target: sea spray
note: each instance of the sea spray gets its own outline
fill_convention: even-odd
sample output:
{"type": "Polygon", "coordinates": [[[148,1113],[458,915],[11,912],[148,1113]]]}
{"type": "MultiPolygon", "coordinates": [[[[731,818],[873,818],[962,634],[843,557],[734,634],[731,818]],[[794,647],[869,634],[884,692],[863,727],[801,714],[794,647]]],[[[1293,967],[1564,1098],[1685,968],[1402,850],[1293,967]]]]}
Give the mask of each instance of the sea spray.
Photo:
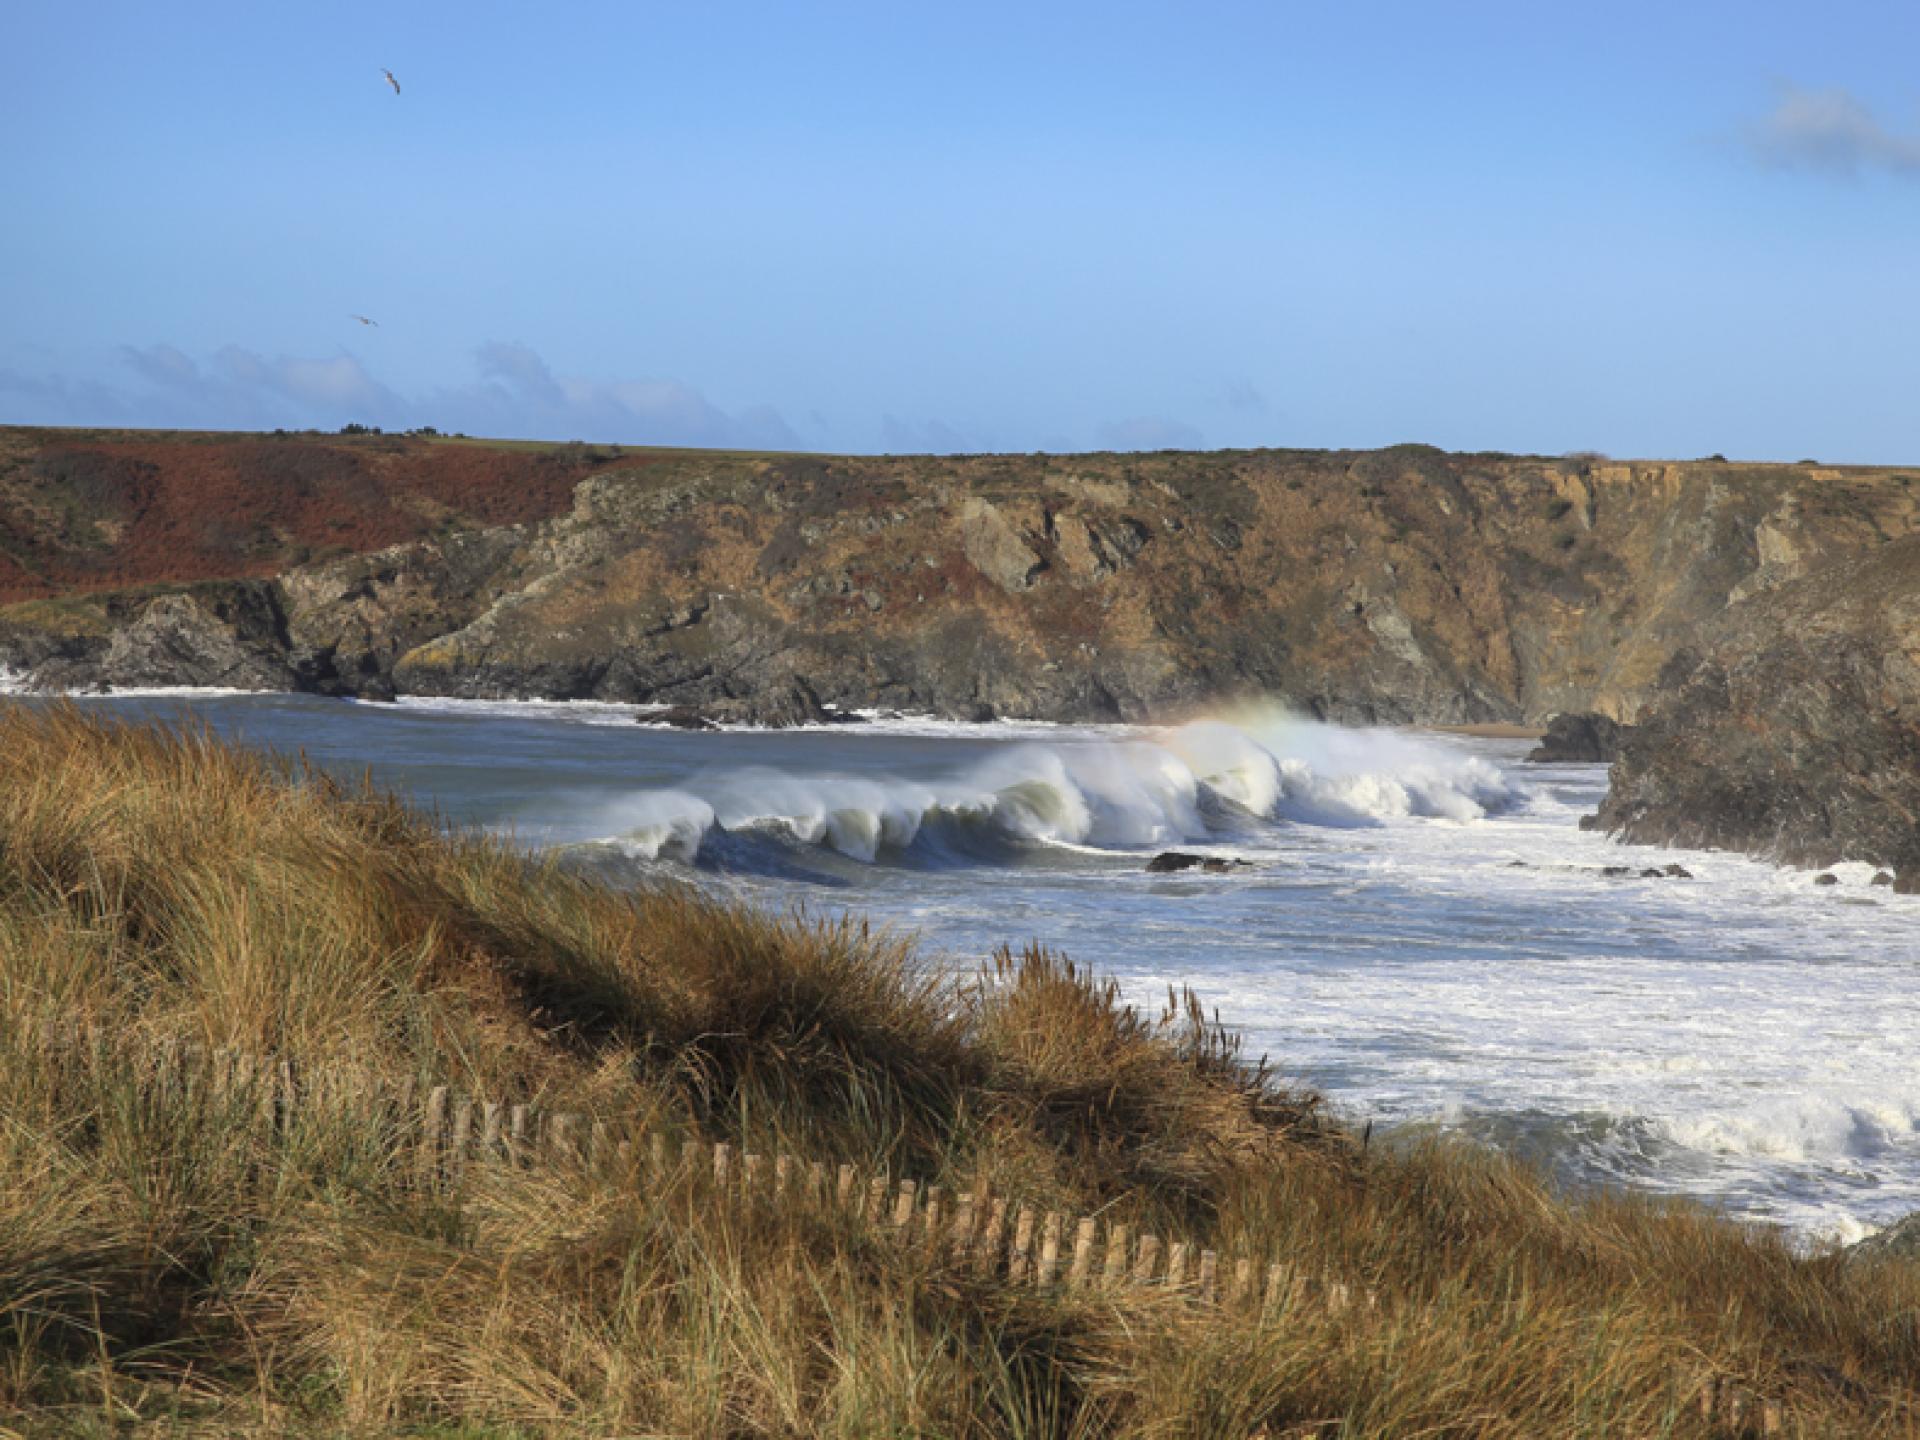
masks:
{"type": "Polygon", "coordinates": [[[924,858],[989,859],[1024,847],[1056,845],[1128,850],[1187,843],[1230,842],[1248,821],[1351,828],[1410,816],[1469,822],[1513,803],[1518,795],[1493,766],[1430,741],[1379,730],[1345,730],[1268,711],[1231,721],[1205,719],[1132,737],[1015,744],[951,776],[928,780],[749,767],[695,778],[683,787],[629,796],[606,806],[610,843],[637,857],[690,862],[711,833],[753,834],[778,843],[822,847],[866,864],[895,859],[917,850],[924,858]]]}

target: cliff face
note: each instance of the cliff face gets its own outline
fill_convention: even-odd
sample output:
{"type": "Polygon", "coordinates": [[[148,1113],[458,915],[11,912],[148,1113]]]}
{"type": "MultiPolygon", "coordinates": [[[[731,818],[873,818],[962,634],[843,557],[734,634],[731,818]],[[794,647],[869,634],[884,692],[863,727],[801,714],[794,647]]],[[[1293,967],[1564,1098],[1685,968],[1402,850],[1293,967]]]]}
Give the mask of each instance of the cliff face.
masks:
{"type": "Polygon", "coordinates": [[[1608,797],[1590,824],[1633,841],[1735,849],[1807,866],[1857,859],[1892,867],[1900,890],[1920,890],[1920,535],[1895,541],[1854,563],[1839,564],[1731,611],[1692,649],[1674,657],[1613,769],[1608,797]]]}
{"type": "MultiPolygon", "coordinates": [[[[138,495],[105,528],[69,495],[63,530],[15,523],[2,549],[18,574],[0,574],[0,661],[43,685],[221,683],[328,691],[697,702],[769,694],[799,676],[828,704],[1055,718],[1139,718],[1234,694],[1272,694],[1331,718],[1400,721],[1537,720],[1572,709],[1633,719],[1663,664],[1733,603],[1917,529],[1920,499],[1899,473],[1792,466],[1597,464],[1399,448],[1383,451],[872,459],[579,452],[543,463],[529,451],[487,463],[527,467],[524,494],[494,479],[466,496],[437,444],[386,439],[374,464],[309,480],[299,524],[418,527],[327,559],[300,558],[293,529],[265,527],[219,579],[219,559],[198,558],[189,580],[119,554],[116,537],[144,533],[138,495]],[[101,590],[45,562],[73,533],[97,548],[101,590]]],[[[71,435],[0,431],[0,494],[13,512],[49,513],[43,455],[86,450],[71,435]]],[[[352,441],[236,437],[199,443],[252,447],[264,507],[302,444],[359,455],[352,441]]],[[[117,460],[140,463],[138,438],[118,438],[117,460]]]]}

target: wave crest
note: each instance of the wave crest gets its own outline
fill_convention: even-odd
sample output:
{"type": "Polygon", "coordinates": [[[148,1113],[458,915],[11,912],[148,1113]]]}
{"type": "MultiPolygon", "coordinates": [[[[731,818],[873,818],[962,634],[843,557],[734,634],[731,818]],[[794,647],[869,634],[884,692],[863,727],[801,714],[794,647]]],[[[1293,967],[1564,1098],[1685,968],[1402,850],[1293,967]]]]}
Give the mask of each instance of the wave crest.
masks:
{"type": "Polygon", "coordinates": [[[1232,839],[1253,824],[1287,823],[1341,828],[1416,818],[1468,823],[1510,806],[1520,797],[1493,765],[1435,742],[1385,730],[1347,730],[1287,717],[1252,723],[1203,720],[1126,739],[1013,744],[953,777],[932,780],[745,768],[706,779],[698,787],[645,791],[611,805],[612,844],[637,857],[693,863],[715,835],[756,835],[789,845],[818,846],[866,864],[904,857],[981,859],[1041,845],[1127,850],[1232,839]]]}

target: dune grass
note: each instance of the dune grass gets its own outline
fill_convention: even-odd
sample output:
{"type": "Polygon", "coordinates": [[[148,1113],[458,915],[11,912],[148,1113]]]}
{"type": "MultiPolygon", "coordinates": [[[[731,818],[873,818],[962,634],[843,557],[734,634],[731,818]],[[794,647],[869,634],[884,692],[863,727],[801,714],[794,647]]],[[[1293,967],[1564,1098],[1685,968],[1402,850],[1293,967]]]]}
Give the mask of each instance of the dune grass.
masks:
{"type": "Polygon", "coordinates": [[[1790,1434],[1911,1434],[1920,1386],[1920,1275],[1906,1265],[1799,1256],[1775,1239],[1694,1209],[1620,1196],[1559,1197],[1531,1171],[1466,1145],[1368,1146],[1253,1065],[1189,995],[1142,1015],[1087,972],[1040,950],[1003,954],[958,978],[920,965],[909,942],[849,920],[767,915],[670,887],[629,895],[436,823],[387,796],[227,747],[202,732],[120,727],[63,707],[0,711],[0,1432],[98,1434],[1229,1436],[1696,1436],[1729,1432],[1695,1412],[1687,1386],[1715,1374],[1786,1403],[1790,1434]],[[436,1084],[819,1159],[889,1166],[955,1188],[985,1177],[1069,1213],[1099,1212],[1238,1253],[1347,1276],[1379,1295],[1377,1309],[1223,1313],[1144,1293],[1060,1293],[990,1281],[821,1213],[738,1213],[621,1170],[479,1169],[456,1197],[418,1190],[394,1161],[395,1139],[351,1106],[306,1108],[272,1149],[215,1104],[155,1104],[139,1070],[174,1039],[358,1073],[383,1086],[436,1084]],[[41,1038],[81,1018],[112,1039],[96,1052],[56,1055],[41,1038]]]}

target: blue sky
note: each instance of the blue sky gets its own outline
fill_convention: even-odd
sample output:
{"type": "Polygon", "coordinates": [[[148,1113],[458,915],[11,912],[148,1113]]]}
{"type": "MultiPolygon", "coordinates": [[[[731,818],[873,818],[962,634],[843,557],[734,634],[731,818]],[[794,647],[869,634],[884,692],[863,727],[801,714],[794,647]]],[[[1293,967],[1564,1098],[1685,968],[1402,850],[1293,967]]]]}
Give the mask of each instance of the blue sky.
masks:
{"type": "Polygon", "coordinates": [[[210,426],[424,424],[488,434],[869,451],[1428,443],[1463,449],[1920,462],[1920,7],[1901,5],[1182,4],[581,4],[9,3],[0,12],[0,125],[9,199],[0,233],[0,420],[210,426]]]}

